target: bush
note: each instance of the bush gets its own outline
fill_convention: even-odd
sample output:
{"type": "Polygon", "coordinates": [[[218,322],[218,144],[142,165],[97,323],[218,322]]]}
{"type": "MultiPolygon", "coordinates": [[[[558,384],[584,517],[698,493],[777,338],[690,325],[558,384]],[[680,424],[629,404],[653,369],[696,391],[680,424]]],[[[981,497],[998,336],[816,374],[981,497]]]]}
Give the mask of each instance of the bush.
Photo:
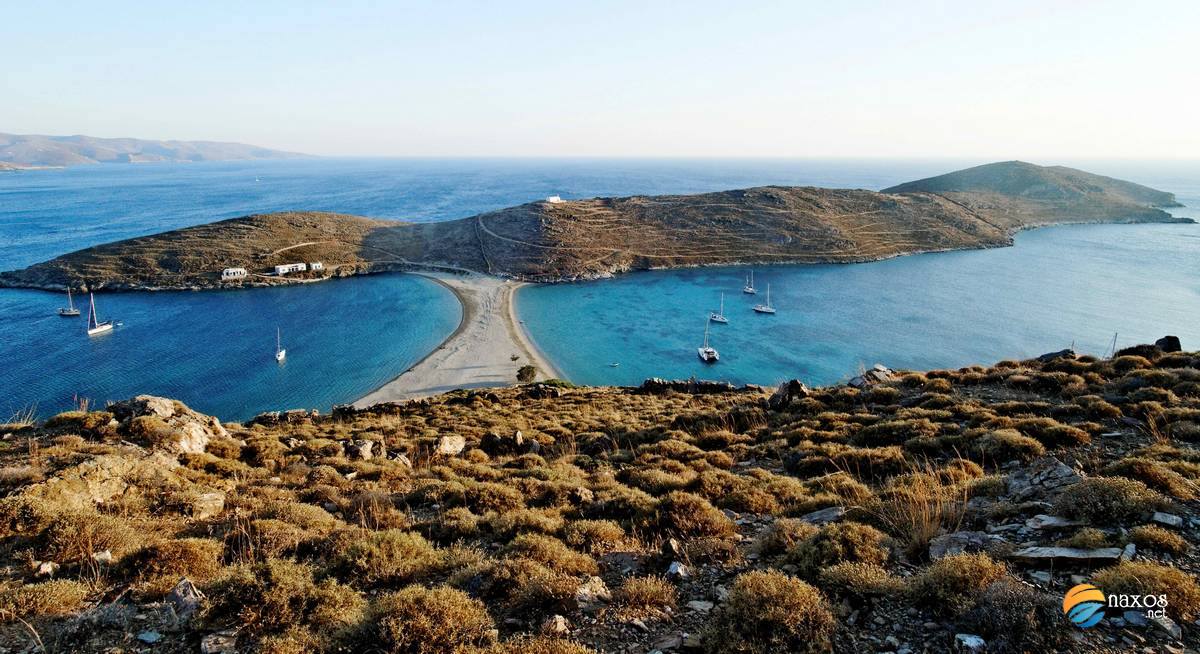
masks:
{"type": "Polygon", "coordinates": [[[573,550],[558,539],[551,536],[536,534],[524,534],[514,539],[505,550],[505,558],[522,558],[536,562],[556,571],[570,575],[596,575],[599,570],[595,560],[586,554],[573,550]]]}
{"type": "Polygon", "coordinates": [[[566,524],[563,530],[564,541],[571,546],[593,555],[603,555],[618,550],[626,544],[626,535],[624,530],[617,522],[610,520],[576,520],[566,524]]]}
{"type": "Polygon", "coordinates": [[[683,538],[700,537],[725,537],[733,535],[736,530],[734,523],[719,510],[703,498],[694,494],[680,491],[676,491],[668,494],[658,505],[656,513],[657,528],[668,534],[683,538]]]}
{"type": "Polygon", "coordinates": [[[595,654],[594,650],[585,646],[572,641],[550,636],[540,636],[519,635],[509,640],[495,645],[478,654],[595,654]]]}
{"type": "Polygon", "coordinates": [[[798,567],[801,575],[808,577],[815,576],[820,568],[844,562],[855,562],[879,565],[886,563],[890,552],[885,544],[887,539],[886,535],[871,526],[853,522],[843,522],[823,526],[816,533],[802,541],[787,553],[787,559],[798,567]]]}
{"type": "Polygon", "coordinates": [[[1151,490],[1142,482],[1121,477],[1094,477],[1079,482],[1065,489],[1054,503],[1056,514],[1088,521],[1094,523],[1129,522],[1149,512],[1165,508],[1165,500],[1156,492],[1151,490]]]}
{"type": "Polygon", "coordinates": [[[536,379],[537,373],[536,367],[527,364],[520,367],[517,373],[517,380],[522,383],[531,383],[536,379]]]}
{"type": "Polygon", "coordinates": [[[1179,535],[1156,525],[1144,525],[1133,528],[1130,532],[1129,540],[1136,544],[1138,548],[1154,550],[1176,556],[1186,554],[1190,549],[1189,543],[1179,535]]]}
{"type": "Polygon", "coordinates": [[[672,608],[676,606],[678,600],[676,588],[664,579],[657,576],[629,577],[615,594],[614,600],[629,613],[635,614],[661,610],[668,607],[672,608]]]}
{"type": "Polygon", "coordinates": [[[349,577],[367,584],[386,583],[407,583],[425,576],[440,568],[443,560],[441,553],[419,534],[398,530],[371,532],[363,538],[350,543],[335,561],[335,565],[346,573],[349,577]]]}
{"type": "Polygon", "coordinates": [[[1101,571],[1094,576],[1093,583],[1108,595],[1119,594],[1166,595],[1168,603],[1167,611],[1174,619],[1184,622],[1191,622],[1200,612],[1200,587],[1193,576],[1174,567],[1150,562],[1131,562],[1127,561],[1101,571]]]}
{"type": "Polygon", "coordinates": [[[798,519],[782,518],[777,520],[759,536],[755,546],[756,551],[762,555],[769,556],[781,555],[796,548],[800,543],[817,533],[818,527],[798,519]]]}
{"type": "Polygon", "coordinates": [[[181,577],[190,577],[197,581],[204,581],[214,578],[222,568],[220,560],[224,546],[221,542],[212,539],[198,538],[184,538],[164,541],[144,548],[129,558],[131,562],[130,566],[141,578],[149,580],[163,576],[172,586],[181,577]]]}
{"type": "Polygon", "coordinates": [[[1137,457],[1129,457],[1111,464],[1104,469],[1104,474],[1124,477],[1141,481],[1151,488],[1166,494],[1176,499],[1185,501],[1195,499],[1196,495],[1195,484],[1173,470],[1165,463],[1137,457]]]}
{"type": "Polygon", "coordinates": [[[253,566],[235,566],[206,591],[211,603],[205,610],[205,618],[212,625],[232,619],[244,627],[261,632],[276,633],[294,625],[302,624],[321,631],[342,628],[360,621],[365,603],[357,592],[331,579],[315,582],[313,567],[281,559],[272,559],[253,566]]]}
{"type": "Polygon", "coordinates": [[[976,605],[963,619],[963,627],[986,638],[988,651],[1000,654],[1012,653],[1065,651],[1070,643],[1070,631],[1062,611],[1060,599],[1030,587],[1010,577],[1003,577],[983,590],[976,605]]]}
{"type": "Polygon", "coordinates": [[[818,576],[820,587],[835,596],[861,600],[872,597],[893,595],[903,589],[903,582],[879,565],[871,563],[855,562],[843,562],[821,570],[818,576]]]}
{"type": "Polygon", "coordinates": [[[936,561],[921,573],[910,580],[909,591],[916,603],[943,614],[957,614],[973,605],[982,590],[1006,575],[1007,571],[1004,565],[994,561],[984,553],[950,555],[936,561]]]}
{"type": "Polygon", "coordinates": [[[704,639],[705,650],[710,653],[763,654],[778,652],[821,652],[830,649],[830,639],[835,627],[835,620],[820,592],[805,582],[776,571],[754,571],[739,575],[734,581],[728,600],[718,618],[711,623],[704,639]]]}
{"type": "Polygon", "coordinates": [[[1027,462],[1045,454],[1045,447],[1038,440],[1023,435],[1015,429],[999,429],[987,433],[974,440],[970,445],[972,454],[983,461],[991,463],[1004,463],[1015,460],[1027,462]]]}
{"type": "Polygon", "coordinates": [[[38,616],[56,616],[69,614],[79,609],[90,590],[88,586],[80,582],[69,580],[54,580],[39,583],[27,584],[0,592],[0,622],[14,621],[19,618],[26,619],[38,616]]]}
{"type": "Polygon", "coordinates": [[[494,624],[483,603],[456,589],[442,586],[431,589],[415,586],[410,586],[399,591],[381,596],[371,606],[366,624],[363,642],[390,654],[441,654],[445,652],[456,652],[471,648],[492,645],[494,624]]]}
{"type": "Polygon", "coordinates": [[[114,516],[83,511],[63,513],[52,519],[40,536],[43,557],[61,564],[74,564],[91,565],[93,553],[110,550],[116,560],[140,546],[142,535],[126,521],[114,516]]]}

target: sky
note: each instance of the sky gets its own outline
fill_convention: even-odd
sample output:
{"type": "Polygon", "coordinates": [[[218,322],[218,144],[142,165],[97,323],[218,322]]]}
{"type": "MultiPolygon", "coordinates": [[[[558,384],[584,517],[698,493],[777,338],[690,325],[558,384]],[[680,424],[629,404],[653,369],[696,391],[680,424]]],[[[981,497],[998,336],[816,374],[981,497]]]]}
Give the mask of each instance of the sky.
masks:
{"type": "Polygon", "coordinates": [[[1200,2],[930,1],[763,2],[626,0],[607,2],[275,2],[23,2],[0,0],[4,57],[0,58],[0,132],[236,141],[320,155],[373,156],[827,157],[1147,158],[1200,159],[1200,2]]]}

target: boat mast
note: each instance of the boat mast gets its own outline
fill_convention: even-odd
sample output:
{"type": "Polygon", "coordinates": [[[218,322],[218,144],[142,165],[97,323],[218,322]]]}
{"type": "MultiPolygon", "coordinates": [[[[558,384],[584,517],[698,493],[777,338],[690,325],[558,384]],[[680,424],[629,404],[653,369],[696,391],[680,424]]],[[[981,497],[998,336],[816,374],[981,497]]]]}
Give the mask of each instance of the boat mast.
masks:
{"type": "Polygon", "coordinates": [[[281,349],[281,341],[280,330],[277,326],[277,345],[276,352],[278,353],[281,349]]]}
{"type": "Polygon", "coordinates": [[[704,337],[703,347],[705,350],[709,349],[709,338],[708,340],[709,332],[709,327],[710,321],[706,319],[706,324],[705,328],[704,337]]]}
{"type": "Polygon", "coordinates": [[[720,302],[719,315],[723,315],[723,300],[724,296],[723,291],[720,295],[720,302]]]}
{"type": "Polygon", "coordinates": [[[98,325],[98,321],[95,310],[94,301],[94,295],[89,291],[89,306],[88,329],[92,329],[98,325]]]}

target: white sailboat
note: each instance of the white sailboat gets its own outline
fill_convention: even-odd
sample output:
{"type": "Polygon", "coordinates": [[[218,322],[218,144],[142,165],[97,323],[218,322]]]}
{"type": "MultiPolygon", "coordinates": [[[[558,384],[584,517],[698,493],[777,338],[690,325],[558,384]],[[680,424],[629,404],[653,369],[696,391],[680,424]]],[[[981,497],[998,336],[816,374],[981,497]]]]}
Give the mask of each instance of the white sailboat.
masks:
{"type": "Polygon", "coordinates": [[[709,345],[709,327],[710,321],[706,320],[703,345],[697,348],[698,355],[701,360],[706,363],[714,363],[719,361],[719,354],[716,349],[709,345]]]}
{"type": "Polygon", "coordinates": [[[73,299],[70,288],[67,288],[68,298],[68,307],[60,308],[58,310],[58,315],[65,317],[74,317],[80,315],[80,311],[73,303],[73,299]]]}
{"type": "Polygon", "coordinates": [[[753,272],[752,270],[748,273],[746,284],[743,289],[743,293],[750,294],[757,294],[757,290],[754,286],[753,277],[753,272]]]}
{"type": "Polygon", "coordinates": [[[756,312],[766,314],[776,314],[776,309],[770,305],[770,283],[767,286],[766,302],[763,304],[757,304],[752,308],[756,312]]]}
{"type": "Polygon", "coordinates": [[[98,321],[94,300],[94,295],[89,291],[89,311],[87,331],[87,336],[93,336],[113,331],[113,321],[106,321],[102,322],[98,321]]]}
{"type": "Polygon", "coordinates": [[[281,337],[279,328],[277,326],[277,345],[275,355],[275,360],[278,362],[283,362],[286,357],[286,350],[282,348],[281,343],[281,337]]]}
{"type": "Polygon", "coordinates": [[[723,313],[723,307],[724,295],[722,292],[720,298],[720,309],[716,312],[710,313],[709,317],[711,321],[723,324],[727,324],[728,320],[723,313]]]}

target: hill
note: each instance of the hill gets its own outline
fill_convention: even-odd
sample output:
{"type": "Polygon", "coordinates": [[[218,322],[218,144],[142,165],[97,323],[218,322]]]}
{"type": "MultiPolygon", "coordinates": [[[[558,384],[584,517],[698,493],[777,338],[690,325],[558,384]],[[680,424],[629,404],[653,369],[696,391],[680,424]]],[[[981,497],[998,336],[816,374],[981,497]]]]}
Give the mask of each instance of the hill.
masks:
{"type": "Polygon", "coordinates": [[[436,223],[399,223],[329,213],[297,212],[252,216],[84,249],[19,271],[0,273],[0,285],[60,289],[67,285],[97,289],[211,288],[220,286],[222,267],[245,266],[252,276],[235,284],[264,285],[371,272],[420,268],[455,268],[536,281],[558,281],[601,277],[631,270],[745,263],[841,263],[869,261],[911,253],[1011,245],[1013,231],[1032,226],[1071,222],[1181,222],[1155,206],[1173,203],[1172,194],[1064,168],[1045,168],[1012,162],[992,165],[896,187],[885,192],[774,186],[692,195],[644,196],[530,203],[462,219],[436,223]],[[273,265],[293,261],[322,261],[325,271],[281,278],[265,275],[273,265]]]}
{"type": "Polygon", "coordinates": [[[352,652],[498,654],[876,652],[992,652],[1191,651],[1200,646],[1197,482],[1200,474],[1200,355],[1141,345],[1108,360],[1070,354],[926,373],[874,370],[854,385],[809,389],[794,381],[775,392],[710,383],[649,380],[639,388],[596,388],[551,384],[451,393],[431,399],[316,415],[306,410],[263,415],[246,424],[222,423],[168,399],[147,397],[0,426],[0,645],[10,651],[150,651],[352,652]],[[1063,614],[1064,594],[1081,582],[1111,595],[1163,596],[1164,616],[1146,617],[1146,603],[1122,604],[1089,630],[1072,625],[1063,614]]]}
{"type": "Polygon", "coordinates": [[[64,166],[101,163],[193,162],[208,161],[289,158],[306,156],[300,154],[268,149],[246,144],[202,141],[148,140],[129,138],[102,138],[80,135],[64,136],[20,135],[0,133],[0,164],[8,163],[24,167],[64,166]]]}

